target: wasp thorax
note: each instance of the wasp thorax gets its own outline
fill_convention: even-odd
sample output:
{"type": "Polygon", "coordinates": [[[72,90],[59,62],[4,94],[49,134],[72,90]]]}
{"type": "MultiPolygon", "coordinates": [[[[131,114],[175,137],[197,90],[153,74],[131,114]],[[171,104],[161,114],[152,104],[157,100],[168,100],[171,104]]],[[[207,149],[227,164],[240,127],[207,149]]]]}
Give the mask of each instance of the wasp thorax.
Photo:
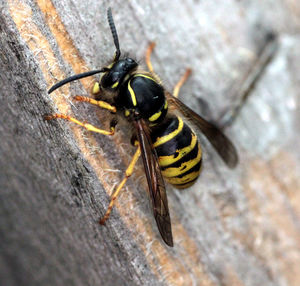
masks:
{"type": "Polygon", "coordinates": [[[100,84],[102,88],[107,89],[115,90],[116,89],[121,85],[128,74],[134,70],[135,70],[138,65],[137,62],[130,58],[126,58],[118,60],[114,63],[113,64],[106,73],[104,73],[101,79],[100,84]]]}

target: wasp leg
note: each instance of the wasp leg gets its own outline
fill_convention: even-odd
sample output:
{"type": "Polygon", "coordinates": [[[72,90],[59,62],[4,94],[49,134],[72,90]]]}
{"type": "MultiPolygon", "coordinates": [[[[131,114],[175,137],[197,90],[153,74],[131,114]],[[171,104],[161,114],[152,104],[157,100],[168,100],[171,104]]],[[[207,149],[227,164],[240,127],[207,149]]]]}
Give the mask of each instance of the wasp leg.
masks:
{"type": "Polygon", "coordinates": [[[182,86],[186,81],[190,75],[192,71],[190,68],[187,68],[184,74],[180,79],[175,86],[173,90],[173,96],[177,98],[178,98],[179,92],[182,86]]]}
{"type": "Polygon", "coordinates": [[[103,130],[96,127],[88,123],[85,123],[80,121],[75,118],[62,114],[51,114],[53,115],[48,115],[44,116],[44,119],[47,120],[52,120],[58,118],[64,119],[72,122],[79,125],[88,130],[94,132],[99,133],[105,135],[114,135],[115,131],[115,127],[117,123],[115,120],[112,121],[110,125],[110,131],[103,130]]]}
{"type": "Polygon", "coordinates": [[[125,176],[121,182],[116,190],[111,197],[111,201],[110,201],[109,205],[105,214],[99,221],[100,225],[104,225],[106,220],[108,219],[112,209],[115,202],[115,201],[124,185],[128,179],[133,173],[133,171],[137,161],[141,154],[141,150],[139,145],[129,165],[126,170],[125,175],[125,176]]]}
{"type": "MultiPolygon", "coordinates": [[[[145,59],[146,64],[150,72],[154,74],[154,70],[151,61],[151,55],[155,47],[155,42],[150,42],[146,52],[145,59]]],[[[187,68],[185,73],[178,82],[174,88],[173,93],[173,97],[174,95],[177,99],[180,89],[185,82],[187,80],[191,73],[191,69],[187,68]]]]}
{"type": "Polygon", "coordinates": [[[151,55],[153,51],[156,44],[154,43],[156,42],[150,42],[150,43],[147,49],[145,57],[145,61],[148,68],[151,73],[154,73],[153,67],[151,61],[151,55]]]}
{"type": "Polygon", "coordinates": [[[83,102],[87,102],[91,104],[95,105],[104,109],[106,109],[114,113],[116,113],[116,107],[111,105],[108,103],[104,101],[92,99],[92,98],[81,96],[76,96],[73,98],[77,101],[83,102]]]}

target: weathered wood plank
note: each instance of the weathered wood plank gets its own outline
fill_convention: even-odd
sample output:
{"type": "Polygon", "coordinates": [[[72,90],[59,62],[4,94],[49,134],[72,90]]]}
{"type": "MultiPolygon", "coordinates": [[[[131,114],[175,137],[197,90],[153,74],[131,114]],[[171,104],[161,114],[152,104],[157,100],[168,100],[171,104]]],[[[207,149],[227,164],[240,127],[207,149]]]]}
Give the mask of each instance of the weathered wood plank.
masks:
{"type": "Polygon", "coordinates": [[[193,68],[193,75],[182,89],[181,98],[198,112],[206,106],[200,103],[207,100],[210,109],[201,110],[212,119],[220,118],[242,96],[231,91],[255,61],[257,53],[264,46],[266,34],[272,31],[278,34],[278,50],[265,70],[231,127],[226,130],[236,144],[240,154],[240,164],[236,170],[228,170],[205,140],[204,171],[196,185],[185,191],[178,191],[169,186],[168,195],[173,227],[175,247],[171,250],[162,243],[153,218],[146,193],[146,184],[140,164],[121,196],[106,227],[100,227],[96,221],[105,211],[112,188],[119,182],[133,152],[128,140],[130,128],[123,123],[113,139],[88,133],[63,121],[43,122],[43,115],[57,111],[74,115],[95,125],[107,127],[109,114],[91,107],[71,102],[69,95],[87,95],[94,79],[87,79],[68,85],[50,96],[45,92],[53,83],[69,75],[100,67],[108,62],[113,55],[112,41],[106,18],[107,6],[100,1],[20,1],[10,1],[1,4],[0,27],[0,84],[1,88],[0,123],[0,190],[0,234],[1,239],[0,272],[4,285],[197,285],[299,285],[300,240],[299,169],[299,82],[300,38],[296,34],[300,25],[300,5],[295,1],[206,2],[200,1],[115,1],[112,7],[122,49],[142,60],[148,41],[156,41],[157,47],[153,55],[154,68],[170,91],[187,66],[193,68]]]}

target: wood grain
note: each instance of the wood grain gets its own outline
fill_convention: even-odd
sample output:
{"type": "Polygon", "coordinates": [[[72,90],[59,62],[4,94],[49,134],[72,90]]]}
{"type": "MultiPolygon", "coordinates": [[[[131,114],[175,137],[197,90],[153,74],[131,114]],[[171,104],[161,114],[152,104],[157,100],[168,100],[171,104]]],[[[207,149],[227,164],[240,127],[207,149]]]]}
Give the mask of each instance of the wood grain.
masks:
{"type": "Polygon", "coordinates": [[[0,269],[1,285],[290,285],[300,285],[300,196],[299,108],[300,72],[300,4],[294,0],[276,1],[120,1],[108,2],[96,1],[10,1],[0,2],[0,99],[0,269]],[[89,78],[67,85],[49,96],[46,90],[56,82],[70,75],[101,67],[111,60],[115,51],[106,18],[106,8],[111,5],[120,40],[121,50],[142,61],[149,41],[155,41],[157,46],[152,57],[154,68],[170,91],[188,66],[194,72],[181,91],[180,98],[196,111],[213,120],[220,118],[242,99],[236,87],[256,60],[270,32],[277,34],[278,48],[256,83],[233,123],[225,130],[237,147],[241,161],[235,170],[228,170],[204,138],[204,169],[200,179],[189,190],[180,191],[168,186],[168,195],[175,245],[173,249],[164,245],[157,230],[146,192],[147,186],[140,162],[119,199],[105,227],[98,226],[97,220],[104,214],[113,188],[121,179],[134,151],[129,142],[130,127],[122,121],[114,138],[92,134],[61,120],[45,122],[42,115],[57,112],[65,113],[103,128],[109,128],[110,114],[91,106],[74,102],[72,96],[89,94],[94,78],[89,78]]]}

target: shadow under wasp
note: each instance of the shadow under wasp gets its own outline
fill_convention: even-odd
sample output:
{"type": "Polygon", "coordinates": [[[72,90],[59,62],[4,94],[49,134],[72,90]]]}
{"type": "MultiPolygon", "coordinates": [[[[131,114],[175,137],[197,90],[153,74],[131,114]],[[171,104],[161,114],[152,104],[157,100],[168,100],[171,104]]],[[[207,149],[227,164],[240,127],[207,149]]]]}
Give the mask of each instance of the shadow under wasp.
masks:
{"type": "MultiPolygon", "coordinates": [[[[238,161],[236,149],[228,138],[215,126],[204,119],[184,104],[177,98],[181,87],[191,73],[189,69],[176,85],[172,94],[164,89],[158,76],[154,73],[150,59],[154,44],[150,44],[146,54],[146,62],[149,72],[138,69],[138,63],[130,57],[121,57],[118,37],[110,7],[107,12],[108,21],[116,50],[113,61],[108,65],[100,69],[78,74],[67,78],[59,82],[50,88],[49,93],[69,82],[99,73],[103,73],[93,88],[93,94],[108,93],[113,95],[113,105],[104,101],[76,95],[75,100],[92,104],[115,113],[120,110],[134,127],[135,132],[133,142],[137,149],[130,163],[125,172],[125,176],[112,195],[110,203],[104,216],[100,220],[100,224],[104,224],[110,214],[116,199],[127,180],[132,175],[135,165],[141,155],[145,171],[154,215],[160,234],[167,245],[173,246],[173,241],[169,211],[164,179],[177,188],[183,189],[192,185],[197,179],[200,173],[202,164],[202,150],[196,134],[186,122],[184,118],[189,120],[204,134],[226,164],[231,168],[235,167],[238,161]],[[176,109],[181,115],[176,115],[176,109]]],[[[75,123],[90,131],[96,132],[105,135],[114,135],[116,123],[113,119],[109,131],[98,128],[90,124],[79,121],[72,117],[62,114],[45,115],[46,120],[61,118],[75,123]]]]}

